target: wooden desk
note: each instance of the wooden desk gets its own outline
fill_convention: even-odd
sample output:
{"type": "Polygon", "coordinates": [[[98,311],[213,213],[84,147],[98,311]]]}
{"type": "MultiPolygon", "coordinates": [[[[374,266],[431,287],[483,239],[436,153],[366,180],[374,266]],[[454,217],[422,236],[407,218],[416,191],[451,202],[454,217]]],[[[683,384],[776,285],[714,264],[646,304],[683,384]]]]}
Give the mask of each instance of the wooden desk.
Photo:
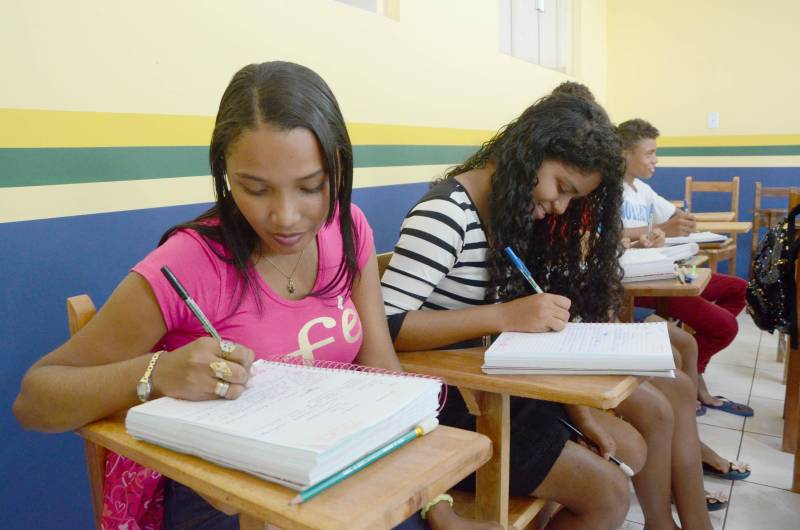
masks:
{"type": "Polygon", "coordinates": [[[741,234],[748,233],[752,228],[752,222],[736,221],[702,221],[698,219],[696,226],[696,230],[699,232],[709,231],[710,232],[728,234],[741,234]]]}
{"type": "Polygon", "coordinates": [[[696,269],[697,277],[692,283],[682,284],[676,279],[661,280],[640,282],[632,282],[623,284],[624,291],[623,296],[623,305],[621,310],[620,319],[624,322],[633,322],[633,314],[634,298],[648,296],[659,297],[659,305],[656,310],[659,315],[665,318],[669,316],[666,309],[667,303],[666,297],[685,296],[696,296],[703,292],[711,277],[711,271],[707,269],[696,269]]]}
{"type": "Polygon", "coordinates": [[[721,221],[726,222],[735,221],[738,212],[692,212],[697,222],[706,221],[721,221]]]}
{"type": "Polygon", "coordinates": [[[429,434],[410,443],[306,503],[298,506],[289,506],[289,501],[297,492],[244,473],[221,467],[201,459],[136,440],[128,435],[121,419],[95,421],[77,432],[86,440],[116,452],[184,484],[201,494],[211,496],[240,510],[240,526],[242,530],[264,529],[265,522],[278,526],[283,530],[302,530],[389,529],[400,523],[431,499],[450,488],[489,459],[491,455],[491,445],[486,437],[472,432],[441,426],[429,434]]]}
{"type": "Polygon", "coordinates": [[[459,350],[441,350],[398,353],[400,361],[406,371],[442,377],[450,385],[458,387],[471,413],[476,415],[477,432],[487,435],[492,441],[493,454],[491,460],[477,471],[475,503],[475,517],[497,521],[509,530],[523,530],[541,508],[541,500],[518,504],[509,504],[508,484],[509,474],[510,395],[607,409],[614,407],[631,394],[639,384],[638,378],[631,376],[577,376],[487,375],[481,371],[484,348],[468,348],[459,350]]]}

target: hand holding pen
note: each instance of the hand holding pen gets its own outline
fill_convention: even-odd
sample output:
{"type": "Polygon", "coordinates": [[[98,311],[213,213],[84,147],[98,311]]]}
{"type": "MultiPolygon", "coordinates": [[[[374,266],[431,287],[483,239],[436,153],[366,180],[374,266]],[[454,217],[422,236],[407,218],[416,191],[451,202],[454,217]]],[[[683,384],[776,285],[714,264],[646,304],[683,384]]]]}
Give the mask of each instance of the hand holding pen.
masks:
{"type": "Polygon", "coordinates": [[[504,313],[505,318],[501,331],[541,332],[562,330],[570,318],[569,310],[572,302],[567,298],[559,295],[545,293],[535,281],[527,268],[510,247],[506,247],[505,253],[537,294],[530,296],[525,296],[499,305],[500,310],[504,313]]]}
{"type": "Polygon", "coordinates": [[[179,348],[161,355],[153,372],[152,381],[155,397],[162,395],[189,400],[204,400],[220,398],[235,399],[243,392],[254,357],[253,352],[244,346],[228,341],[222,340],[210,321],[168,267],[164,266],[162,272],[173,288],[210,336],[201,337],[179,348]]]}

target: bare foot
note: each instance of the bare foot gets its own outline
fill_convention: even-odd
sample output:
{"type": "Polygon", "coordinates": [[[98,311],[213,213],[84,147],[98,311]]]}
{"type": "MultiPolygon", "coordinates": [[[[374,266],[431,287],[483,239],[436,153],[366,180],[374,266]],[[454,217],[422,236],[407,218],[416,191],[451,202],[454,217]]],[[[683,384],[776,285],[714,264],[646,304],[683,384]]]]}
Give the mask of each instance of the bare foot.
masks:
{"type": "Polygon", "coordinates": [[[497,523],[482,521],[477,521],[460,517],[452,508],[448,502],[442,501],[430,508],[427,513],[427,521],[432,530],[503,530],[502,526],[497,523]]]}

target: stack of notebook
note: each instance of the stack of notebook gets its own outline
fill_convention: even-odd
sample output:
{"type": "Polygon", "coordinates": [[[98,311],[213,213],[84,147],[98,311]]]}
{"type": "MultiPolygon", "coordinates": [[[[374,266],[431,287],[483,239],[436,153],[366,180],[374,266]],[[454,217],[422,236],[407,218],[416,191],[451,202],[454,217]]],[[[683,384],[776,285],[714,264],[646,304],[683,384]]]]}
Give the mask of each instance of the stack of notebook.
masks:
{"type": "Polygon", "coordinates": [[[238,399],[194,402],[167,398],[156,399],[130,409],[126,419],[127,430],[132,436],[180,452],[192,454],[224,466],[244,471],[298,490],[314,485],[374,450],[387,444],[438,413],[441,384],[439,380],[402,374],[371,373],[352,369],[335,369],[287,363],[258,361],[248,387],[238,399]]]}
{"type": "Polygon", "coordinates": [[[673,237],[667,237],[664,243],[668,246],[689,243],[701,244],[710,243],[722,243],[729,239],[727,236],[710,232],[695,232],[697,233],[692,233],[687,236],[673,237]]]}
{"type": "Polygon", "coordinates": [[[697,254],[699,246],[695,243],[688,243],[675,246],[644,249],[634,248],[626,250],[620,259],[620,264],[624,272],[623,283],[675,278],[674,262],[685,260],[697,254]]]}
{"type": "Polygon", "coordinates": [[[485,352],[483,370],[486,374],[590,374],[594,375],[613,374],[625,374],[674,378],[675,365],[665,322],[628,324],[612,323],[568,323],[564,330],[557,332],[533,333],[503,332],[485,352]]]}

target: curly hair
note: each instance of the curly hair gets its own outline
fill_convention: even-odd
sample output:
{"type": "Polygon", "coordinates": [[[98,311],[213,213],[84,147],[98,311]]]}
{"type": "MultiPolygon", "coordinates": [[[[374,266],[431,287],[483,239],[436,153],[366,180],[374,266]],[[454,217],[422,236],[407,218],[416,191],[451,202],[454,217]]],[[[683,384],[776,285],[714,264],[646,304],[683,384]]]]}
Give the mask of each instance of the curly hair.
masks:
{"type": "Polygon", "coordinates": [[[529,286],[504,256],[503,249],[507,246],[514,248],[546,291],[567,296],[572,300],[571,314],[587,321],[607,321],[620,309],[622,294],[622,271],[618,263],[622,230],[620,215],[624,161],[620,141],[605,112],[597,104],[572,95],[551,95],[537,101],[512,122],[504,127],[473,156],[447,173],[446,179],[493,162],[492,186],[489,199],[490,211],[487,228],[489,284],[486,295],[486,302],[504,301],[532,293],[529,286]],[[551,214],[540,220],[534,219],[535,200],[532,193],[538,182],[538,171],[545,160],[558,161],[584,174],[600,172],[601,185],[585,197],[572,200],[563,215],[551,214]]]}
{"type": "Polygon", "coordinates": [[[623,149],[629,149],[642,139],[657,139],[660,133],[658,129],[645,120],[637,118],[620,123],[617,127],[617,132],[622,141],[623,149]]]}
{"type": "Polygon", "coordinates": [[[586,85],[572,81],[565,81],[555,87],[551,93],[553,95],[563,95],[567,94],[576,96],[594,103],[596,100],[592,92],[586,85]]]}

